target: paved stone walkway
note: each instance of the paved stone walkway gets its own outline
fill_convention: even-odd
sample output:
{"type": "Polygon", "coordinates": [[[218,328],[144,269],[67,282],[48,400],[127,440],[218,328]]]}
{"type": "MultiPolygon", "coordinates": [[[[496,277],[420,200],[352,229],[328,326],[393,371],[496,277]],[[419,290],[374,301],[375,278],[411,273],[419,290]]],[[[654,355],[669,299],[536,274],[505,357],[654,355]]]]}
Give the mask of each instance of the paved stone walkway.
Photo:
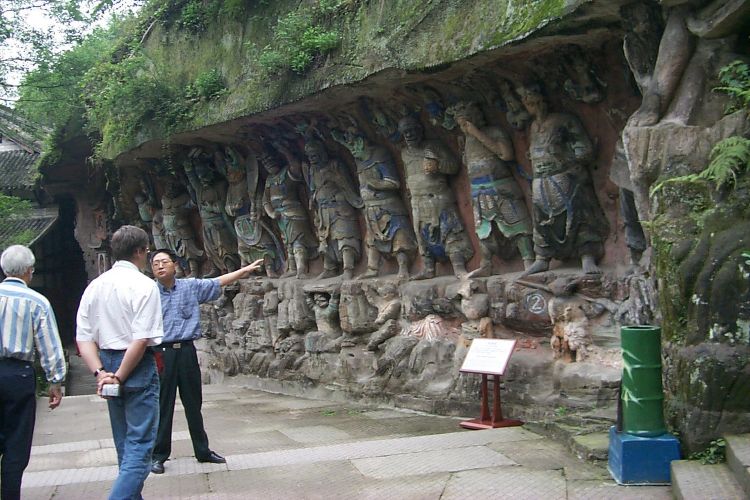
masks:
{"type": "MultiPolygon", "coordinates": [[[[284,396],[225,385],[205,386],[204,418],[212,449],[227,457],[227,464],[200,464],[193,458],[183,410],[179,403],[175,415],[173,458],[165,464],[166,474],[149,476],[144,491],[144,498],[224,499],[355,499],[486,499],[666,499],[672,497],[668,487],[618,487],[603,468],[578,460],[561,445],[522,428],[469,431],[460,429],[457,419],[405,411],[284,396]]],[[[94,395],[67,396],[60,407],[52,412],[40,403],[31,461],[24,477],[23,499],[105,499],[117,471],[105,402],[94,395]]]]}

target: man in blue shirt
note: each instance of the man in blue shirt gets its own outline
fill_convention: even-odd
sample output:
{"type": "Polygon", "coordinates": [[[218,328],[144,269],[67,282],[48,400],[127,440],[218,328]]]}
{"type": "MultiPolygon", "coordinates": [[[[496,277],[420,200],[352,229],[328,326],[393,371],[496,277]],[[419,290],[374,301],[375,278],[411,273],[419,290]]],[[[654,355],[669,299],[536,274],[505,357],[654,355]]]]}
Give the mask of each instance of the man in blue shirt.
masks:
{"type": "Polygon", "coordinates": [[[66,375],[66,365],[54,313],[47,299],[27,286],[32,282],[35,259],[30,249],[20,245],[13,245],[6,249],[0,258],[0,266],[7,277],[0,285],[0,457],[0,498],[7,500],[20,498],[22,475],[29,462],[36,410],[35,378],[33,364],[35,344],[39,352],[41,364],[49,384],[49,407],[54,410],[62,400],[61,383],[66,375]]]}
{"type": "Polygon", "coordinates": [[[157,280],[161,298],[164,327],[164,340],[156,350],[162,356],[163,370],[161,374],[160,405],[160,417],[151,471],[157,474],[164,473],[164,462],[170,457],[173,415],[177,388],[184,408],[195,456],[199,462],[226,463],[225,458],[210,450],[201,414],[202,394],[200,369],[193,341],[201,337],[200,326],[200,304],[217,299],[221,292],[221,287],[232,283],[261,267],[263,258],[236,271],[211,279],[175,279],[177,256],[170,250],[157,250],[152,256],[151,264],[153,273],[157,280]]]}

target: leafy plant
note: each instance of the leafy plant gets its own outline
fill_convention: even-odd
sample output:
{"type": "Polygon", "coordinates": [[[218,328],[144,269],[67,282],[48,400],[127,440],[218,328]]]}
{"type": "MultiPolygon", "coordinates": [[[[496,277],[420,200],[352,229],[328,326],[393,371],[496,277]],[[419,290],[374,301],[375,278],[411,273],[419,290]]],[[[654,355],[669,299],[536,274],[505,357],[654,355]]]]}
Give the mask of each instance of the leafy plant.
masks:
{"type": "Polygon", "coordinates": [[[688,458],[691,460],[698,460],[703,464],[716,464],[726,462],[726,441],[720,438],[710,442],[710,444],[702,451],[691,454],[688,458]]]}
{"type": "Polygon", "coordinates": [[[199,33],[205,30],[210,20],[215,18],[221,4],[215,0],[205,2],[201,0],[189,0],[183,7],[177,20],[177,24],[180,28],[193,33],[199,33]]]}
{"type": "Polygon", "coordinates": [[[31,210],[31,203],[27,200],[22,199],[14,196],[11,196],[0,193],[0,220],[4,220],[13,216],[22,216],[28,214],[31,210]]]}
{"type": "Polygon", "coordinates": [[[731,136],[717,143],[713,148],[710,155],[710,162],[706,169],[696,174],[675,177],[655,184],[650,193],[655,194],[667,184],[686,182],[698,182],[702,181],[711,182],[718,189],[736,184],[738,176],[747,171],[750,164],[750,139],[738,136],[731,136]]]}
{"type": "Polygon", "coordinates": [[[340,43],[340,35],[338,31],[324,26],[322,22],[337,10],[343,3],[338,0],[320,0],[311,7],[303,6],[278,19],[273,31],[273,42],[263,49],[258,60],[261,67],[269,74],[275,74],[284,70],[289,69],[298,74],[302,74],[310,68],[317,57],[325,54],[337,48],[340,43]]]}
{"type": "Polygon", "coordinates": [[[187,86],[185,96],[188,100],[211,100],[220,97],[226,93],[227,89],[221,74],[216,68],[202,73],[197,77],[193,83],[187,86]]]}
{"type": "Polygon", "coordinates": [[[747,63],[737,60],[722,68],[719,73],[719,78],[722,85],[713,90],[725,93],[729,95],[731,102],[727,109],[727,113],[733,112],[743,108],[750,108],[750,68],[747,63]]]}

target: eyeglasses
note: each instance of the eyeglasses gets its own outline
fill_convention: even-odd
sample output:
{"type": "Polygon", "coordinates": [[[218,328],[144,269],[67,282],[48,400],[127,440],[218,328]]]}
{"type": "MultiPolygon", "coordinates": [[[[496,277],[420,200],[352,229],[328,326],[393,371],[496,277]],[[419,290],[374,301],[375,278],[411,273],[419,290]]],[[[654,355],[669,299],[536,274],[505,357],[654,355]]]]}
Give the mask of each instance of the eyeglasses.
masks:
{"type": "Polygon", "coordinates": [[[173,261],[169,259],[163,259],[159,260],[153,260],[152,262],[152,266],[165,266],[173,263],[173,261]]]}

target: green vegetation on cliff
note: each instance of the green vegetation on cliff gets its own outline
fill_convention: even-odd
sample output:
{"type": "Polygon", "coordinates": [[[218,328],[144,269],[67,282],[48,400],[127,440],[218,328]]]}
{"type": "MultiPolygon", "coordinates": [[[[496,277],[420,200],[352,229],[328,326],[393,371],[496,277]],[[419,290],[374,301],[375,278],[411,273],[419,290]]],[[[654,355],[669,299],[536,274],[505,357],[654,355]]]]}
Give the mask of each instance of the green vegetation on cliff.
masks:
{"type": "MultiPolygon", "coordinates": [[[[65,101],[71,114],[84,113],[87,133],[98,143],[97,154],[110,159],[141,143],[266,110],[300,99],[326,88],[359,81],[388,67],[416,71],[449,63],[521,38],[574,9],[584,1],[545,0],[534,2],[522,0],[392,0],[383,3],[358,0],[183,0],[150,0],[138,14],[116,20],[109,29],[109,47],[99,47],[93,57],[84,57],[99,41],[86,40],[65,57],[86,60],[66,76],[78,82],[76,95],[67,94],[65,101]]],[[[39,107],[25,106],[29,114],[60,126],[71,121],[62,110],[43,111],[39,107]]],[[[70,70],[59,61],[40,71],[48,76],[70,70]]]]}

